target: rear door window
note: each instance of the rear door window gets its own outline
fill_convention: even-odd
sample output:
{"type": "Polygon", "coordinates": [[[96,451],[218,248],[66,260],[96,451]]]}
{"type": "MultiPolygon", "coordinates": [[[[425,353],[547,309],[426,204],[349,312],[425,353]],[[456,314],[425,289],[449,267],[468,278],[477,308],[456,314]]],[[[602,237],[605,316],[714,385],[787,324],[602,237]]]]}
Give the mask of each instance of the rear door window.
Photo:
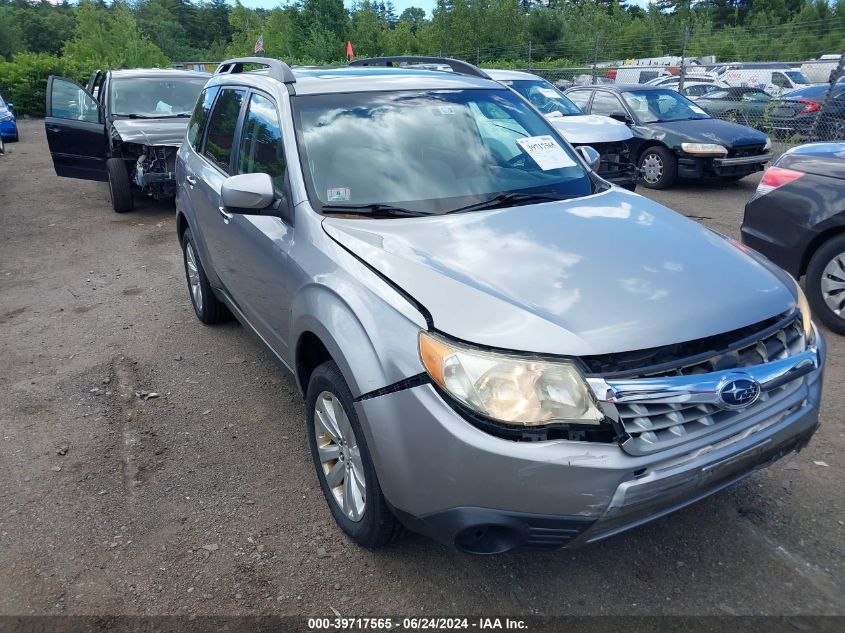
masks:
{"type": "Polygon", "coordinates": [[[224,172],[230,175],[230,165],[235,133],[245,94],[245,90],[227,88],[221,90],[211,115],[208,125],[208,130],[203,152],[206,159],[210,161],[224,172]]]}

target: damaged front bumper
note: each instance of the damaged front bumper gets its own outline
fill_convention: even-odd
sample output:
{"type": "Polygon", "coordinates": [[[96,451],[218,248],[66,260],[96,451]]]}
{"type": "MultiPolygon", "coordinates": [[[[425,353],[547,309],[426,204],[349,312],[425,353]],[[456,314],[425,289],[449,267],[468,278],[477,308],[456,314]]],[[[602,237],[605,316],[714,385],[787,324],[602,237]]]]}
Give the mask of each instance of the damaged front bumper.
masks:
{"type": "Polygon", "coordinates": [[[499,553],[519,546],[546,547],[575,546],[605,538],[677,510],[728,486],[807,443],[817,428],[825,352],[823,338],[817,337],[818,364],[813,371],[797,379],[786,396],[716,433],[651,454],[631,455],[615,443],[565,441],[519,442],[494,437],[468,423],[428,384],[355,403],[385,496],[403,523],[412,530],[471,553],[486,554],[499,553]]]}

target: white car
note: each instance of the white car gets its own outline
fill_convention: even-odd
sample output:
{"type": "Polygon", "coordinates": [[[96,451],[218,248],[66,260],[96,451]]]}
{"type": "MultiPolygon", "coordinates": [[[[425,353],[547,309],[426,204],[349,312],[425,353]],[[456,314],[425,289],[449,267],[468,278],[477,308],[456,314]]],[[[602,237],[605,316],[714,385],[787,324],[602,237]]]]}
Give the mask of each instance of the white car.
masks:
{"type": "Polygon", "coordinates": [[[713,90],[728,87],[714,76],[703,73],[688,73],[684,79],[684,87],[682,91],[679,90],[680,81],[680,77],[675,75],[660,77],[647,82],[645,85],[653,85],[668,88],[680,92],[690,98],[694,98],[699,97],[713,90]]]}
{"type": "Polygon", "coordinates": [[[591,146],[599,153],[601,160],[598,172],[603,179],[633,191],[637,181],[636,168],[630,157],[629,140],[633,138],[633,134],[626,124],[609,117],[585,114],[567,97],[549,82],[536,75],[520,71],[484,69],[485,73],[495,80],[507,86],[527,100],[549,120],[565,139],[575,146],[591,146]]]}

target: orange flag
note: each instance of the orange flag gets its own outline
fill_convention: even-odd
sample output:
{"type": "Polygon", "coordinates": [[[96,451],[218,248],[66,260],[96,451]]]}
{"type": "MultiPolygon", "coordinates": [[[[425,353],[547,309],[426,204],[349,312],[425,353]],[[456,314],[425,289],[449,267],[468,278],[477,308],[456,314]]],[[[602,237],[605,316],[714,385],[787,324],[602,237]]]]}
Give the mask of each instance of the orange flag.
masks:
{"type": "Polygon", "coordinates": [[[348,59],[350,59],[354,58],[354,54],[352,46],[351,41],[347,41],[346,51],[346,55],[348,59]]]}

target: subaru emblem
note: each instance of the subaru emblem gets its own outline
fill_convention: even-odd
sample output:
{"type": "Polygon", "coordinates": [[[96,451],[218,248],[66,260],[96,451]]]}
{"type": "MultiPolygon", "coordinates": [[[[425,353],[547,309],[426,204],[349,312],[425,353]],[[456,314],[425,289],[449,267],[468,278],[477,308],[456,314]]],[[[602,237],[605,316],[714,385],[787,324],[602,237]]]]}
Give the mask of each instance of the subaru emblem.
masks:
{"type": "Polygon", "coordinates": [[[732,374],[727,377],[718,390],[719,403],[721,407],[728,409],[739,409],[747,407],[754,403],[759,398],[761,391],[761,387],[759,383],[746,374],[732,374]]]}

